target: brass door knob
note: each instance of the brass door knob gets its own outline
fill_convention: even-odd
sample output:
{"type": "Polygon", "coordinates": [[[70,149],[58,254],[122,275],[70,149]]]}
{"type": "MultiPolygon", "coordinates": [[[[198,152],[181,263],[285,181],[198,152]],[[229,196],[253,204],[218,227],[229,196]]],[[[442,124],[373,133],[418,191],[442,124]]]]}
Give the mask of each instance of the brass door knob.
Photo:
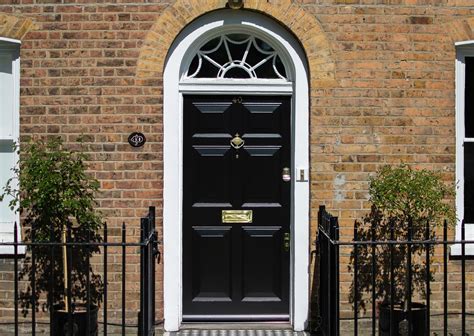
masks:
{"type": "Polygon", "coordinates": [[[290,250],[290,233],[284,233],[283,242],[283,249],[285,252],[289,252],[290,250]]]}
{"type": "Polygon", "coordinates": [[[286,167],[284,169],[283,167],[282,174],[282,180],[285,182],[289,182],[291,179],[290,168],[286,167]]]}

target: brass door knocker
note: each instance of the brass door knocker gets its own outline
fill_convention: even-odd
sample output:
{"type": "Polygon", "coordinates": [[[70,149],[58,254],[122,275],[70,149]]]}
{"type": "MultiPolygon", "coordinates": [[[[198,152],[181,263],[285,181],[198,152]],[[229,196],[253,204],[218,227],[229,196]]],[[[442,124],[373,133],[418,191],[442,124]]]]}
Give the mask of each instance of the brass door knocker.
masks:
{"type": "Polygon", "coordinates": [[[245,142],[239,135],[237,132],[234,137],[230,142],[231,146],[235,149],[239,149],[244,146],[245,142]]]}
{"type": "Polygon", "coordinates": [[[237,151],[235,155],[235,158],[238,159],[239,157],[238,150],[244,146],[245,142],[239,135],[237,132],[234,137],[230,142],[230,145],[237,151]]]}

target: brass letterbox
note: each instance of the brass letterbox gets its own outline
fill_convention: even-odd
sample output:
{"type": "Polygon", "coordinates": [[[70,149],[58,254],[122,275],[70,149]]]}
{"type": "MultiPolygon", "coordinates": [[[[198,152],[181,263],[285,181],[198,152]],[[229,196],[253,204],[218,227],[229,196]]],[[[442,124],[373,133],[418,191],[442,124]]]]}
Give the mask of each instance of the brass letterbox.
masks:
{"type": "Polygon", "coordinates": [[[222,223],[252,223],[253,217],[253,211],[251,210],[222,210],[222,223]]]}

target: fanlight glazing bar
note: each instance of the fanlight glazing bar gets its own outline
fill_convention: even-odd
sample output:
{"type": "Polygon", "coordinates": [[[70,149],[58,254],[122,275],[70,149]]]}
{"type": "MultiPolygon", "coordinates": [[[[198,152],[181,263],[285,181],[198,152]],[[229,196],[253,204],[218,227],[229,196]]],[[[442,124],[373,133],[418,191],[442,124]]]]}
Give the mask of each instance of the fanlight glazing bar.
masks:
{"type": "Polygon", "coordinates": [[[225,34],[207,41],[203,44],[194,57],[188,69],[184,79],[204,78],[225,79],[279,79],[288,80],[285,67],[280,57],[275,49],[268,43],[254,36],[240,33],[238,34],[225,34]]]}

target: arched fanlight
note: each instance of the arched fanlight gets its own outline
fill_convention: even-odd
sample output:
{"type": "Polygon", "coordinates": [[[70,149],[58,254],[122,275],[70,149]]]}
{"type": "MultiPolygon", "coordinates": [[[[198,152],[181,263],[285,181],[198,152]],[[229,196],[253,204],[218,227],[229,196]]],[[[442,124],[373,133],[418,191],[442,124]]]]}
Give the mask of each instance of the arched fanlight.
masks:
{"type": "Polygon", "coordinates": [[[263,40],[254,36],[243,33],[231,33],[222,35],[209,40],[203,44],[194,57],[191,62],[186,73],[186,78],[211,78],[228,79],[232,78],[251,79],[275,79],[288,80],[285,67],[279,54],[270,44],[263,40]]]}

